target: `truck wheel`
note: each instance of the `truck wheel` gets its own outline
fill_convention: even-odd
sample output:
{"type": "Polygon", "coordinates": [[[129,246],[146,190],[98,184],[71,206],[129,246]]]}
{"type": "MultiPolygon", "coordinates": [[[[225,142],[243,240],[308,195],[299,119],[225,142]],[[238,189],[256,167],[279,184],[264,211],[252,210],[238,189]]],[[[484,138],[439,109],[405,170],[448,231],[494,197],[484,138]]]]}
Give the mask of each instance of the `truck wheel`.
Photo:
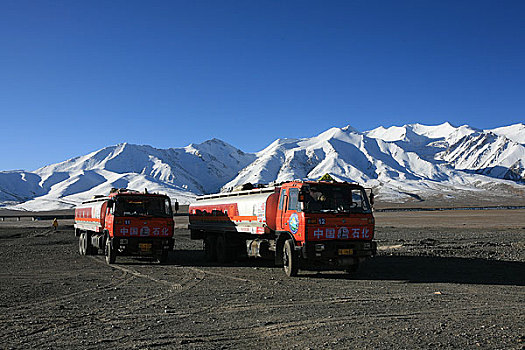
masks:
{"type": "Polygon", "coordinates": [[[360,264],[356,263],[352,265],[350,265],[350,266],[346,268],[346,272],[351,275],[353,275],[358,271],[359,265],[360,264]]]}
{"type": "Polygon", "coordinates": [[[85,255],[93,255],[94,253],[94,248],[91,243],[91,234],[88,232],[87,231],[84,235],[85,243],[85,255]]]}
{"type": "Polygon", "coordinates": [[[225,263],[231,261],[231,254],[228,248],[225,237],[221,235],[217,238],[216,243],[216,253],[218,262],[223,263],[225,263]]]}
{"type": "Polygon", "coordinates": [[[98,255],[98,248],[94,246],[91,246],[90,255],[98,255]]]}
{"type": "Polygon", "coordinates": [[[105,259],[107,264],[111,264],[115,263],[116,259],[116,253],[111,243],[111,239],[109,237],[106,239],[105,252],[105,259]]]}
{"type": "Polygon", "coordinates": [[[217,261],[217,240],[215,236],[207,235],[205,239],[204,240],[204,251],[206,260],[210,262],[214,262],[217,261]]]}
{"type": "Polygon", "coordinates": [[[87,243],[86,234],[85,232],[82,232],[79,237],[79,254],[82,255],[86,255],[86,248],[87,250],[86,243],[87,243]]]}
{"type": "Polygon", "coordinates": [[[285,241],[283,249],[283,256],[284,270],[287,276],[292,277],[297,276],[298,272],[298,257],[295,251],[294,247],[294,243],[292,239],[289,239],[285,241]]]}
{"type": "Polygon", "coordinates": [[[158,258],[159,263],[161,264],[165,264],[168,260],[169,254],[169,250],[165,249],[167,250],[162,250],[161,254],[158,258]]]}

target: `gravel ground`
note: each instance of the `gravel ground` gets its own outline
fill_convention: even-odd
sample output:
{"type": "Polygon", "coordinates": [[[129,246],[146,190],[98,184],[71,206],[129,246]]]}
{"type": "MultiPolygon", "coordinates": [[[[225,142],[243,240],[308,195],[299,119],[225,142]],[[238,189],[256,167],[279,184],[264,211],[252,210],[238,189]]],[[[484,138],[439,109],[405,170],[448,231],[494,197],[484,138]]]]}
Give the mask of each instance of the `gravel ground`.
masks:
{"type": "Polygon", "coordinates": [[[177,349],[339,349],[360,348],[381,349],[456,348],[525,349],[525,229],[463,228],[411,228],[379,227],[375,235],[380,247],[380,253],[364,265],[357,275],[350,276],[340,272],[301,272],[298,278],[287,278],[282,270],[263,260],[245,260],[222,266],[205,263],[200,242],[190,240],[188,230],[176,229],[176,243],[168,265],[163,266],[151,260],[119,257],[115,266],[107,266],[101,256],[83,257],[78,254],[72,225],[63,226],[54,233],[44,221],[0,224],[0,349],[95,349],[99,348],[128,349],[172,348],[177,349]]]}

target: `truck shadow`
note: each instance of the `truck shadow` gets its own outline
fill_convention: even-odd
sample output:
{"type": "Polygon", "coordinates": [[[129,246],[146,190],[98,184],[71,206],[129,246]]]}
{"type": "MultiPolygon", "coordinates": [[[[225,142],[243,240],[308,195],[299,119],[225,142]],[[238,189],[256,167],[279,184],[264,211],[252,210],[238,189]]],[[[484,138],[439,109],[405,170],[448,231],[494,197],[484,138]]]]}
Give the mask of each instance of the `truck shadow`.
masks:
{"type": "MultiPolygon", "coordinates": [[[[364,263],[357,273],[350,275],[346,273],[336,271],[313,273],[309,271],[299,271],[299,277],[329,279],[370,280],[401,281],[409,283],[446,283],[469,284],[525,286],[525,263],[520,262],[489,260],[476,258],[434,257],[422,256],[377,256],[364,263]]],[[[203,251],[198,250],[175,250],[172,255],[169,263],[184,266],[203,267],[208,266],[272,268],[283,269],[274,265],[273,260],[253,259],[244,258],[230,263],[224,264],[206,262],[203,251]]]]}
{"type": "Polygon", "coordinates": [[[169,264],[174,264],[182,266],[201,267],[211,266],[230,267],[250,267],[273,268],[283,269],[275,265],[273,259],[260,259],[243,257],[239,258],[234,261],[222,264],[217,262],[208,262],[205,257],[203,250],[175,250],[172,254],[169,264]]]}
{"type": "Polygon", "coordinates": [[[504,285],[525,286],[525,263],[521,262],[502,261],[474,258],[399,256],[380,256],[375,257],[364,264],[361,269],[353,278],[359,280],[388,280],[405,281],[411,283],[446,283],[469,284],[504,285]]]}
{"type": "MultiPolygon", "coordinates": [[[[298,278],[366,280],[401,281],[408,283],[445,283],[525,286],[525,263],[521,262],[490,260],[475,258],[438,257],[420,256],[378,256],[367,261],[362,265],[357,273],[351,274],[335,271],[322,271],[316,272],[305,270],[300,270],[298,278]]],[[[168,261],[163,265],[173,265],[197,267],[240,267],[282,269],[274,264],[273,260],[248,258],[241,258],[231,262],[223,264],[216,262],[207,262],[203,250],[176,250],[171,252],[168,261]]],[[[155,259],[135,257],[119,263],[126,265],[158,264],[155,259]]]]}

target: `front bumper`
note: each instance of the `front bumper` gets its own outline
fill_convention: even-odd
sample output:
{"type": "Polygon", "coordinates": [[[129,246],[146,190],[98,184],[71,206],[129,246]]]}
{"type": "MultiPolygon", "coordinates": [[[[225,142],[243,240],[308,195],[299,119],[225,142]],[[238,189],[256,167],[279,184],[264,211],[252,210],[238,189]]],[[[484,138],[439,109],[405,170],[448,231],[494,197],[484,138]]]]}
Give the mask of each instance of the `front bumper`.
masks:
{"type": "Polygon", "coordinates": [[[173,250],[174,243],[174,239],[171,237],[154,238],[148,237],[114,237],[112,242],[114,250],[118,252],[118,255],[141,255],[145,256],[160,255],[164,251],[169,251],[173,250]]]}
{"type": "Polygon", "coordinates": [[[308,265],[326,266],[346,268],[352,265],[356,265],[368,258],[376,254],[377,250],[377,243],[373,241],[364,241],[332,240],[330,241],[322,241],[308,242],[302,246],[301,253],[304,262],[308,265]]]}

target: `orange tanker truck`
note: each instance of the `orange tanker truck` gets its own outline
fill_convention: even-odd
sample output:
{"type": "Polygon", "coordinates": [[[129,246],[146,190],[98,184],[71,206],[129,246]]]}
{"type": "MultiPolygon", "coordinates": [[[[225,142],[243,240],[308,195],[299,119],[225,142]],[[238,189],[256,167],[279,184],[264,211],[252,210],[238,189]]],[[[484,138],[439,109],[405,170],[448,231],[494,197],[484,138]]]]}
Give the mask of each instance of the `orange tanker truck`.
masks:
{"type": "MultiPolygon", "coordinates": [[[[134,191],[126,189],[114,190],[107,196],[97,196],[92,200],[84,202],[75,208],[75,234],[79,239],[79,254],[84,255],[97,254],[100,249],[105,255],[107,264],[114,263],[118,255],[143,255],[156,257],[162,264],[167,260],[169,251],[173,250],[173,238],[174,222],[170,198],[165,195],[134,191]]],[[[179,203],[175,203],[176,209],[179,203]]]]}
{"type": "Polygon", "coordinates": [[[227,262],[239,256],[274,258],[276,264],[284,266],[285,273],[289,276],[296,276],[299,269],[312,270],[334,269],[354,272],[362,261],[376,253],[377,245],[373,240],[374,232],[374,219],[370,202],[374,200],[372,193],[369,201],[364,188],[358,184],[330,181],[292,181],[273,186],[201,196],[189,208],[191,239],[203,239],[205,255],[211,261],[227,262]]]}

